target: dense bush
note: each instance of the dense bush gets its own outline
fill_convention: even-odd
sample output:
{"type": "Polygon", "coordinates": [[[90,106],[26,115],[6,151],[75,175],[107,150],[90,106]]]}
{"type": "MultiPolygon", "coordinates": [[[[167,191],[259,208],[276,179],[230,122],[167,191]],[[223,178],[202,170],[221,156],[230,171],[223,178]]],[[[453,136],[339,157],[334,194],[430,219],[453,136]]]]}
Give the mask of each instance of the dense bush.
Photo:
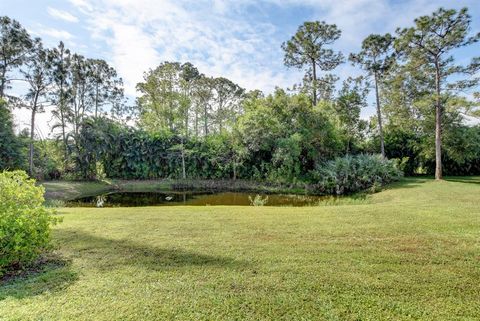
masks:
{"type": "Polygon", "coordinates": [[[13,127],[13,116],[5,101],[0,98],[0,169],[15,169],[26,168],[26,153],[23,149],[24,145],[21,138],[15,135],[13,127]]]}
{"type": "Polygon", "coordinates": [[[246,151],[246,156],[243,160],[243,165],[247,170],[244,178],[258,180],[266,180],[276,183],[294,183],[307,180],[308,173],[315,168],[317,163],[333,158],[342,153],[345,149],[340,133],[326,113],[323,106],[311,106],[309,98],[302,94],[289,96],[285,91],[278,89],[273,94],[266,97],[251,97],[244,102],[245,113],[239,117],[236,127],[240,142],[246,151]]]}
{"type": "Polygon", "coordinates": [[[319,192],[327,194],[345,194],[368,190],[375,190],[381,186],[398,179],[402,176],[402,172],[397,168],[394,161],[385,159],[378,155],[358,155],[350,156],[340,157],[319,166],[316,170],[312,172],[312,176],[316,181],[316,185],[319,192]]]}
{"type": "Polygon", "coordinates": [[[34,141],[34,171],[33,176],[38,180],[47,180],[60,179],[64,173],[64,158],[62,148],[58,142],[54,140],[50,139],[38,141],[34,141]]]}
{"type": "Polygon", "coordinates": [[[234,172],[233,168],[234,154],[230,137],[221,134],[211,135],[205,138],[199,138],[191,137],[182,139],[180,136],[165,132],[151,133],[117,124],[105,119],[87,119],[83,124],[75,146],[75,156],[76,172],[83,178],[87,179],[98,178],[96,164],[100,163],[107,177],[112,178],[135,179],[178,178],[182,177],[182,147],[184,151],[186,173],[188,178],[231,178],[234,172]]]}
{"type": "Polygon", "coordinates": [[[75,171],[81,178],[88,179],[97,178],[96,164],[100,162],[108,178],[134,179],[182,178],[182,148],[184,152],[186,177],[200,179],[227,179],[236,178],[268,181],[278,183],[292,183],[305,180],[309,171],[315,168],[317,162],[331,158],[339,153],[343,148],[337,139],[335,131],[321,111],[309,108],[308,101],[303,97],[294,99],[278,92],[276,99],[288,99],[288,110],[282,114],[280,110],[275,110],[275,99],[252,103],[251,109],[259,108],[259,112],[239,119],[239,126],[231,133],[226,132],[209,134],[205,137],[183,137],[171,132],[150,132],[128,127],[104,118],[86,119],[82,124],[72,149],[76,167],[75,171]],[[277,129],[271,122],[278,124],[285,120],[292,124],[277,129]]]}
{"type": "Polygon", "coordinates": [[[50,226],[56,222],[52,215],[52,210],[48,209],[43,206],[44,199],[43,197],[44,189],[35,185],[35,181],[29,178],[25,172],[22,171],[0,172],[0,278],[8,268],[18,268],[34,261],[39,255],[43,251],[48,247],[50,239],[50,226]]]}
{"type": "MultiPolygon", "coordinates": [[[[444,175],[480,175],[480,126],[467,126],[459,125],[445,134],[443,139],[444,143],[442,151],[443,155],[442,163],[444,175]]],[[[433,174],[435,166],[434,155],[425,162],[428,174],[433,174]]]]}
{"type": "Polygon", "coordinates": [[[422,165],[422,159],[419,154],[419,150],[418,146],[421,139],[417,137],[414,131],[408,131],[392,126],[386,126],[384,134],[385,142],[385,149],[387,158],[392,159],[404,159],[403,170],[405,175],[414,175],[422,165]]]}

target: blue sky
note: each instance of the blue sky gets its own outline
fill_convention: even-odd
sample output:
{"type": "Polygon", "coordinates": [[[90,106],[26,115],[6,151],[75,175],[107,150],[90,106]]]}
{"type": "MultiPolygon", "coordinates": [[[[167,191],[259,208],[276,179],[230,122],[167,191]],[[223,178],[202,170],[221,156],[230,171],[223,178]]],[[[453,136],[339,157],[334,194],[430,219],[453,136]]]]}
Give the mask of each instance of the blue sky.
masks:
{"type": "MultiPolygon", "coordinates": [[[[142,79],[143,72],[165,60],[190,61],[207,75],[228,77],[247,89],[260,89],[268,93],[277,86],[289,87],[302,79],[299,71],[287,69],[283,64],[283,55],[280,44],[291,37],[302,22],[309,20],[320,20],[337,24],[343,33],[335,47],[347,54],[357,51],[363,38],[371,33],[395,32],[396,27],[405,27],[411,25],[415,17],[433,12],[440,6],[451,8],[469,7],[473,20],[472,31],[480,32],[480,2],[476,0],[269,0],[262,1],[248,0],[76,0],[55,1],[29,0],[0,0],[0,14],[9,16],[21,22],[33,35],[41,37],[47,46],[55,46],[61,39],[74,51],[89,57],[105,59],[115,67],[124,80],[128,96],[135,97],[135,84],[142,79]]],[[[480,45],[477,44],[456,53],[457,60],[467,62],[474,56],[480,56],[480,45]]],[[[359,70],[345,63],[335,71],[342,77],[359,74],[359,70]]],[[[367,107],[363,113],[363,118],[373,114],[373,107],[367,107]]],[[[16,112],[19,124],[24,124],[22,112],[16,112]]]]}

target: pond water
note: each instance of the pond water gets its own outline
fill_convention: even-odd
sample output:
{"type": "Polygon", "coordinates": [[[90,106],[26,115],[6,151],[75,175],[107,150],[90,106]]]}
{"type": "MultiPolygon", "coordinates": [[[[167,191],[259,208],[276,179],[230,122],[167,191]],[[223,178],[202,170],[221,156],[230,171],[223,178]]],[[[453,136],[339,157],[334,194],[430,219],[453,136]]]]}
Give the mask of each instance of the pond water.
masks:
{"type": "MultiPolygon", "coordinates": [[[[173,191],[171,192],[117,192],[87,197],[79,198],[68,202],[66,205],[72,207],[125,207],[148,206],[164,206],[187,205],[195,206],[220,205],[232,205],[251,206],[257,194],[256,193],[226,192],[215,193],[211,192],[183,192],[173,191]]],[[[318,196],[292,195],[282,194],[272,194],[270,195],[260,195],[260,201],[265,202],[263,206],[307,206],[316,205],[324,197],[318,196]]]]}

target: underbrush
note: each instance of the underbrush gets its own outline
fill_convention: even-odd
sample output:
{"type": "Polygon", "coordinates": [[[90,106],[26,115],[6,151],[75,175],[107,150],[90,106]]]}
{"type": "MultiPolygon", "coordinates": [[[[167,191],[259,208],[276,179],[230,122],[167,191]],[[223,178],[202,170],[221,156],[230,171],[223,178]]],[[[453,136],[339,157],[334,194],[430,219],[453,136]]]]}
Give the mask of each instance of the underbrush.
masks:
{"type": "Polygon", "coordinates": [[[403,174],[394,161],[386,159],[379,155],[361,155],[351,156],[347,156],[334,159],[323,164],[311,173],[314,180],[316,181],[315,186],[317,191],[323,194],[337,195],[350,194],[362,191],[367,192],[378,192],[385,185],[401,178],[403,174]]]}

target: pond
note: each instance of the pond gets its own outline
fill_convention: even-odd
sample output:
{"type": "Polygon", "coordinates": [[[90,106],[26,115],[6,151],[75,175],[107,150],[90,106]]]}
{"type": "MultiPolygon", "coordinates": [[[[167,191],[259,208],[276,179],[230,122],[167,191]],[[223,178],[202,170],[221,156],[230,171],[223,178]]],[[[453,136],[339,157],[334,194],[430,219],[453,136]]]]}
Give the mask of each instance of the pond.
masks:
{"type": "Polygon", "coordinates": [[[221,192],[217,193],[211,192],[186,192],[173,191],[169,192],[117,192],[80,198],[67,202],[66,206],[73,207],[125,207],[148,206],[173,206],[178,205],[201,206],[229,205],[252,206],[256,196],[259,202],[263,202],[265,206],[309,206],[318,204],[324,197],[318,196],[293,195],[283,194],[259,195],[255,193],[231,192],[221,192]]]}

